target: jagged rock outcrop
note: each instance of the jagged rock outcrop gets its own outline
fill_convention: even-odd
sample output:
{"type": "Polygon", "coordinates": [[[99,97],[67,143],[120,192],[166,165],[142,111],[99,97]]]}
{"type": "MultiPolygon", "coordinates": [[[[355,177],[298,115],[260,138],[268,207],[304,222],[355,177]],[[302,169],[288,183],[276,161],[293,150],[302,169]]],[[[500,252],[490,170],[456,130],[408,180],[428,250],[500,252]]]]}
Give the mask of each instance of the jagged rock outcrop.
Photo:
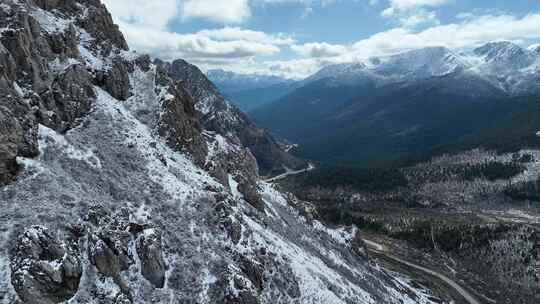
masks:
{"type": "MultiPolygon", "coordinates": [[[[102,3],[96,0],[86,0],[83,5],[74,1],[26,1],[19,2],[7,1],[0,10],[0,57],[0,115],[13,118],[6,119],[2,129],[6,130],[0,137],[0,184],[12,179],[17,170],[15,159],[19,156],[35,156],[37,152],[37,125],[41,124],[60,132],[64,132],[78,125],[79,119],[88,113],[95,99],[94,85],[100,86],[118,100],[128,100],[132,95],[130,74],[136,69],[148,72],[151,62],[147,56],[126,56],[127,44],[102,3]]],[[[195,113],[193,102],[178,84],[168,78],[162,86],[167,86],[167,95],[163,95],[163,108],[167,109],[159,122],[160,133],[174,149],[190,151],[199,164],[203,162],[207,151],[195,113]]]]}
{"type": "Polygon", "coordinates": [[[279,142],[265,130],[259,128],[251,122],[249,118],[236,107],[229,102],[222,96],[218,90],[196,66],[190,64],[183,60],[179,59],[172,62],[172,64],[162,62],[158,60],[156,63],[163,66],[168,69],[170,74],[173,79],[181,80],[185,88],[197,102],[196,107],[200,114],[202,123],[207,130],[213,131],[227,138],[236,144],[241,145],[249,149],[256,159],[261,175],[268,175],[283,170],[283,166],[291,168],[300,168],[306,164],[302,161],[285,152],[279,142]]]}
{"type": "Polygon", "coordinates": [[[141,262],[141,271],[143,276],[155,286],[158,288],[163,288],[165,283],[165,279],[166,265],[163,256],[161,233],[155,229],[150,228],[144,230],[142,235],[139,238],[137,242],[137,253],[141,262]]]}
{"type": "Polygon", "coordinates": [[[18,145],[22,140],[22,130],[17,120],[14,119],[12,113],[4,107],[0,107],[0,183],[10,180],[16,173],[18,167],[15,160],[18,154],[18,145]]]}
{"type": "Polygon", "coordinates": [[[35,226],[28,229],[19,237],[15,246],[12,250],[11,257],[11,272],[12,270],[11,281],[13,286],[24,303],[39,304],[49,304],[58,303],[68,300],[74,296],[77,291],[82,275],[82,270],[81,263],[76,251],[71,247],[72,245],[61,242],[46,228],[39,226],[35,226]]]}
{"type": "Polygon", "coordinates": [[[201,135],[202,128],[199,122],[196,118],[195,103],[191,96],[185,90],[182,84],[174,82],[168,76],[168,72],[157,66],[157,85],[169,88],[162,97],[162,105],[165,110],[160,118],[158,125],[160,135],[165,138],[170,146],[178,150],[185,148],[190,152],[197,164],[204,165],[208,150],[206,143],[201,135]]]}
{"type": "Polygon", "coordinates": [[[259,193],[259,190],[257,185],[253,183],[246,179],[243,179],[238,185],[238,191],[243,194],[245,200],[254,207],[259,210],[263,211],[265,205],[263,200],[259,193]]]}
{"type": "Polygon", "coordinates": [[[70,65],[57,75],[47,90],[41,93],[39,101],[43,108],[37,114],[38,121],[56,130],[65,131],[74,127],[77,123],[77,119],[84,116],[89,111],[95,96],[90,74],[81,65],[70,65]]]}
{"type": "MultiPolygon", "coordinates": [[[[238,190],[251,205],[260,210],[264,210],[264,205],[257,191],[257,182],[260,174],[271,174],[282,171],[284,167],[293,168],[302,167],[306,163],[286,153],[278,142],[266,131],[258,128],[248,119],[246,115],[225,99],[216,88],[198,68],[182,60],[176,60],[172,64],[157,60],[155,62],[160,70],[166,71],[170,77],[181,82],[182,88],[196,101],[195,106],[202,125],[207,131],[206,135],[209,148],[209,154],[204,164],[214,177],[221,181],[224,186],[231,187],[231,181],[238,185],[233,191],[238,190]]],[[[194,153],[199,156],[202,153],[194,153]]]]}
{"type": "Polygon", "coordinates": [[[113,59],[111,65],[106,71],[100,70],[96,72],[96,83],[103,87],[114,97],[120,100],[126,100],[131,96],[129,75],[128,73],[133,71],[133,66],[126,64],[126,61],[119,57],[113,59]]]}

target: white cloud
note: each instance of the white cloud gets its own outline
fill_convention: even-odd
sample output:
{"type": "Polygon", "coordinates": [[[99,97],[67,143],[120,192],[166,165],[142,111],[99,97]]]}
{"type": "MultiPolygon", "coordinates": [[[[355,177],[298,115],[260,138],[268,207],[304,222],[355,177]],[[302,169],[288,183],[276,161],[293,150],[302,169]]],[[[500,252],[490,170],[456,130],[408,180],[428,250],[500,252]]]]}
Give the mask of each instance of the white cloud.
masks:
{"type": "Polygon", "coordinates": [[[447,3],[451,0],[389,0],[389,7],[382,11],[381,15],[386,18],[395,18],[401,26],[412,28],[422,25],[434,25],[439,23],[439,20],[435,11],[425,9],[428,7],[437,7],[447,3]]]}
{"type": "Polygon", "coordinates": [[[111,13],[117,22],[124,22],[136,24],[153,28],[162,29],[166,28],[168,24],[178,16],[179,12],[179,0],[162,0],[158,1],[138,0],[103,0],[103,2],[111,13]]]}
{"type": "Polygon", "coordinates": [[[408,14],[404,14],[399,17],[399,22],[403,27],[410,28],[414,28],[423,25],[436,25],[440,23],[436,12],[420,9],[412,13],[408,14]]]}
{"type": "MultiPolygon", "coordinates": [[[[309,75],[323,67],[330,64],[356,62],[371,57],[391,55],[409,50],[435,46],[442,46],[457,50],[475,47],[491,41],[504,40],[518,41],[523,40],[540,40],[540,14],[530,14],[521,18],[509,15],[500,15],[496,16],[490,15],[478,16],[474,19],[466,19],[459,23],[433,26],[423,30],[418,31],[409,28],[399,27],[375,34],[365,39],[358,41],[347,47],[348,51],[336,56],[320,57],[309,53],[309,47],[305,47],[303,52],[297,52],[305,57],[312,55],[307,58],[284,61],[272,61],[263,63],[271,73],[286,75],[297,78],[301,78],[309,75]]],[[[324,45],[324,43],[312,43],[304,45],[324,45]]]]}
{"type": "MultiPolygon", "coordinates": [[[[531,42],[540,39],[540,13],[519,17],[506,14],[488,13],[460,14],[454,23],[441,25],[437,23],[436,13],[423,7],[446,3],[442,0],[428,1],[392,0],[392,5],[401,10],[411,10],[399,15],[393,15],[399,20],[396,27],[373,35],[364,39],[344,45],[324,42],[299,42],[288,34],[279,33],[273,34],[243,28],[239,26],[227,26],[215,29],[207,29],[187,34],[174,33],[169,26],[182,18],[183,3],[195,0],[162,0],[158,1],[136,0],[103,0],[126,36],[131,48],[167,60],[182,58],[206,68],[222,67],[230,70],[281,75],[298,78],[306,76],[329,64],[358,61],[373,56],[381,56],[429,46],[444,46],[455,49],[467,48],[496,40],[505,40],[531,42]],[[272,56],[281,55],[284,47],[289,47],[298,57],[291,60],[276,60],[272,56]]],[[[253,1],[279,2],[288,1],[322,4],[321,0],[248,0],[253,1]]],[[[236,14],[239,18],[229,18],[238,20],[245,18],[246,14],[236,14]]],[[[199,13],[200,17],[210,18],[210,14],[199,13]]]]}
{"type": "MultiPolygon", "coordinates": [[[[398,11],[402,11],[414,9],[422,7],[433,7],[440,6],[449,2],[448,0],[390,0],[390,8],[388,8],[394,11],[391,13],[398,11]]],[[[387,14],[391,12],[389,11],[388,10],[387,14]]]]}
{"type": "MultiPolygon", "coordinates": [[[[179,58],[190,60],[215,59],[236,59],[245,57],[274,55],[281,50],[277,45],[270,43],[273,38],[267,34],[268,42],[244,39],[232,39],[233,37],[226,39],[219,39],[219,30],[213,31],[204,31],[192,34],[180,34],[168,31],[154,30],[132,24],[120,23],[120,25],[129,42],[131,47],[141,52],[149,53],[164,60],[171,60],[179,58]]],[[[265,33],[260,33],[261,38],[264,38],[265,33]]],[[[224,33],[229,29],[225,28],[224,33]]]]}
{"type": "Polygon", "coordinates": [[[451,48],[460,48],[477,45],[483,43],[495,40],[507,40],[530,39],[540,38],[540,14],[531,14],[521,18],[516,18],[515,16],[507,15],[492,16],[492,15],[479,16],[474,19],[452,24],[434,26],[420,31],[415,31],[405,28],[395,28],[384,32],[378,33],[364,40],[359,41],[353,46],[357,51],[370,55],[395,52],[406,49],[411,49],[432,46],[445,46],[451,48]]]}
{"type": "Polygon", "coordinates": [[[240,40],[249,41],[267,44],[284,45],[291,45],[296,41],[291,37],[281,33],[273,35],[258,31],[249,30],[236,27],[225,27],[220,29],[204,30],[197,32],[197,35],[203,36],[214,39],[226,41],[236,40],[240,40]]]}
{"type": "MultiPolygon", "coordinates": [[[[220,5],[214,6],[206,11],[206,6],[211,7],[210,3],[215,1],[196,0],[199,6],[191,6],[192,0],[163,0],[157,1],[135,0],[103,0],[126,37],[132,49],[166,60],[171,60],[182,58],[193,62],[223,64],[240,58],[245,59],[256,56],[271,56],[280,52],[280,46],[294,44],[295,40],[291,37],[284,34],[272,34],[235,27],[225,27],[217,29],[208,29],[193,33],[185,34],[176,33],[169,29],[169,25],[177,19],[181,13],[186,15],[186,8],[190,10],[190,16],[197,16],[211,18],[212,10],[219,9],[220,5]]],[[[244,18],[242,14],[232,13],[236,9],[223,10],[224,14],[220,18],[224,21],[244,18]]],[[[226,3],[234,9],[236,1],[226,3]]],[[[220,1],[221,5],[226,1],[220,1]]]]}
{"type": "Polygon", "coordinates": [[[184,0],[182,3],[182,16],[184,19],[197,18],[205,18],[216,22],[225,23],[241,23],[248,19],[251,15],[251,12],[248,0],[229,0],[225,1],[207,0],[184,0]]]}
{"type": "Polygon", "coordinates": [[[291,46],[291,49],[301,56],[308,57],[332,57],[342,55],[349,51],[348,47],[341,45],[328,44],[328,43],[323,42],[321,43],[308,43],[300,45],[295,45],[291,46]]]}

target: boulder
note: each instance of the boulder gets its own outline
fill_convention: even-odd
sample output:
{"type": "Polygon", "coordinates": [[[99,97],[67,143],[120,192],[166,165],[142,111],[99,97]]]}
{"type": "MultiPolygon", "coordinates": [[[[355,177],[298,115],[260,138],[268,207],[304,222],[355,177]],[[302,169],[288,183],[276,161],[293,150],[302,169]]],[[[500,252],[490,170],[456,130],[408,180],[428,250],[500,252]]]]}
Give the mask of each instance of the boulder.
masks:
{"type": "Polygon", "coordinates": [[[243,195],[245,200],[251,205],[255,208],[260,211],[264,211],[265,205],[264,201],[259,193],[258,188],[256,184],[248,180],[244,180],[239,183],[238,187],[238,191],[243,195]]]}
{"type": "Polygon", "coordinates": [[[139,237],[137,244],[137,251],[141,264],[141,274],[157,288],[163,288],[165,284],[165,279],[166,265],[163,256],[161,234],[156,228],[144,229],[142,236],[139,237]]]}
{"type": "Polygon", "coordinates": [[[90,75],[83,66],[76,64],[68,67],[60,74],[55,78],[52,84],[45,92],[40,95],[43,104],[43,108],[39,119],[46,125],[58,131],[65,131],[70,129],[77,125],[78,119],[88,113],[95,98],[95,94],[90,75]]]}
{"type": "Polygon", "coordinates": [[[0,106],[0,184],[5,183],[12,179],[17,171],[17,166],[16,159],[18,151],[18,143],[22,136],[22,129],[17,120],[13,118],[12,113],[5,108],[0,106]]]}
{"type": "Polygon", "coordinates": [[[97,71],[96,76],[96,84],[103,88],[105,90],[113,97],[119,100],[126,101],[131,95],[131,89],[129,75],[130,70],[131,66],[126,62],[119,58],[114,58],[112,65],[109,69],[97,71]]]}
{"type": "Polygon", "coordinates": [[[82,274],[82,266],[76,250],[70,249],[68,245],[58,240],[46,227],[35,226],[26,230],[17,240],[11,254],[11,282],[19,297],[24,303],[35,304],[50,304],[64,302],[73,297],[77,292],[82,274]]]}
{"type": "Polygon", "coordinates": [[[169,87],[169,92],[163,97],[162,104],[162,111],[158,125],[158,132],[166,141],[169,146],[177,151],[186,151],[191,154],[195,163],[202,166],[206,160],[206,156],[208,152],[208,148],[201,134],[201,127],[197,119],[193,100],[189,94],[185,91],[179,82],[175,83],[171,83],[169,87]]]}

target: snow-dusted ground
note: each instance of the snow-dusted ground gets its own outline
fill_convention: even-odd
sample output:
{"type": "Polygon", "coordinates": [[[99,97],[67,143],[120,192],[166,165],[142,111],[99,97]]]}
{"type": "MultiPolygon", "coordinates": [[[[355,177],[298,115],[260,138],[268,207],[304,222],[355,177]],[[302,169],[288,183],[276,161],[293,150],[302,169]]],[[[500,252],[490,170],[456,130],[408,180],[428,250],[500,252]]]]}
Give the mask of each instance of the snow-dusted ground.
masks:
{"type": "MultiPolygon", "coordinates": [[[[156,288],[142,276],[139,254],[133,254],[133,262],[120,275],[124,286],[100,273],[90,262],[84,246],[88,245],[88,234],[83,234],[78,254],[84,270],[77,294],[67,303],[71,304],[96,303],[115,303],[125,287],[132,291],[133,303],[190,303],[213,304],[225,294],[237,296],[244,290],[254,291],[260,302],[273,304],[428,303],[427,295],[413,290],[355,254],[350,246],[355,230],[331,230],[316,222],[309,222],[290,206],[287,198],[267,183],[260,182],[260,190],[264,200],[266,213],[256,210],[239,195],[234,177],[229,179],[230,189],[225,187],[194,163],[188,154],[172,150],[156,132],[156,123],[163,111],[161,101],[170,100],[166,88],[155,86],[156,70],[152,65],[147,73],[135,68],[129,77],[133,96],[125,101],[119,101],[97,86],[92,110],[83,118],[78,126],[62,135],[44,126],[39,127],[39,156],[33,159],[17,158],[22,170],[16,181],[0,189],[0,304],[15,303],[16,295],[10,282],[9,249],[24,230],[35,225],[45,226],[63,241],[73,236],[73,230],[85,221],[90,209],[100,207],[113,213],[123,213],[133,223],[144,224],[142,235],[149,236],[161,232],[164,261],[167,266],[164,288],[156,288]],[[262,286],[255,290],[241,260],[254,267],[261,266],[262,286]],[[237,243],[221,225],[222,215],[239,226],[240,238],[237,243]]],[[[61,34],[73,25],[79,36],[78,48],[81,58],[51,60],[48,64],[53,77],[72,64],[84,64],[89,71],[106,71],[111,68],[112,57],[103,58],[99,50],[92,50],[93,37],[75,25],[72,19],[63,19],[52,13],[33,7],[31,13],[47,34],[61,34]]],[[[215,139],[210,148],[211,156],[235,147],[223,137],[204,132],[215,139]]],[[[212,100],[203,98],[199,110],[205,114],[212,110],[212,100]]],[[[135,60],[137,56],[123,51],[115,55],[127,60],[135,60]]],[[[131,239],[128,251],[137,252],[131,239]]]]}
{"type": "MultiPolygon", "coordinates": [[[[512,161],[514,153],[497,154],[495,151],[488,151],[481,149],[473,149],[475,150],[466,151],[461,153],[437,157],[428,162],[420,164],[416,167],[420,168],[434,166],[449,166],[455,164],[479,164],[493,161],[507,163],[512,161]]],[[[518,154],[523,155],[532,155],[534,159],[532,162],[524,163],[526,170],[513,178],[511,182],[516,183],[532,181],[540,176],[540,150],[524,149],[518,152],[518,154]]]]}
{"type": "MultiPolygon", "coordinates": [[[[134,219],[151,220],[163,231],[167,249],[166,259],[169,266],[167,286],[162,290],[154,289],[141,275],[130,270],[123,275],[136,292],[137,303],[146,303],[152,298],[165,302],[181,298],[208,299],[219,274],[213,272],[220,263],[235,265],[226,235],[210,222],[213,195],[207,190],[208,186],[227,191],[204,171],[193,164],[188,156],[171,150],[154,132],[150,122],[144,123],[136,117],[139,109],[157,109],[158,95],[135,90],[133,98],[123,103],[96,87],[97,98],[94,108],[81,125],[64,135],[42,126],[39,133],[40,155],[37,159],[18,159],[25,169],[16,182],[1,189],[0,194],[0,229],[7,237],[0,238],[0,248],[8,248],[10,242],[23,227],[40,224],[62,234],[73,224],[77,223],[91,206],[102,205],[112,209],[126,208],[134,219]],[[172,284],[179,280],[189,280],[190,285],[172,284]]],[[[368,266],[367,262],[353,256],[347,244],[352,237],[345,232],[326,229],[318,222],[313,226],[304,220],[271,185],[263,183],[261,187],[266,205],[276,214],[268,216],[254,212],[246,202],[236,206],[236,216],[243,224],[243,239],[234,249],[249,257],[262,247],[273,253],[281,269],[290,269],[292,277],[298,279],[301,295],[296,300],[285,297],[283,292],[267,286],[261,297],[263,303],[385,303],[414,302],[398,290],[405,288],[394,281],[385,280],[381,272],[368,266]]],[[[83,303],[91,288],[98,288],[111,296],[121,291],[111,282],[90,279],[96,273],[85,273],[79,293],[70,303],[83,303]]],[[[0,254],[0,290],[8,289],[7,302],[14,297],[10,286],[6,251],[0,254]]],[[[141,87],[150,86],[150,92],[154,89],[148,79],[154,79],[137,73],[133,76],[141,87]]]]}

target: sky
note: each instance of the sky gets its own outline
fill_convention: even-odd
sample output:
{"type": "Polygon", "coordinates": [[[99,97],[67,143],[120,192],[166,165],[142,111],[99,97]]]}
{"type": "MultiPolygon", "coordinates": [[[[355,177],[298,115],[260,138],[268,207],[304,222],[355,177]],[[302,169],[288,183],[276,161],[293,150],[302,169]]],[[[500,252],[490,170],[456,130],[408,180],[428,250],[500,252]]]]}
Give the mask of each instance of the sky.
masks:
{"type": "Polygon", "coordinates": [[[413,49],[434,46],[444,46],[457,51],[468,50],[488,42],[506,40],[511,41],[526,47],[540,42],[540,0],[269,0],[103,0],[126,37],[131,49],[165,60],[185,59],[205,70],[218,68],[239,73],[276,75],[289,78],[302,79],[329,64],[356,62],[367,58],[394,54],[413,49]]]}

